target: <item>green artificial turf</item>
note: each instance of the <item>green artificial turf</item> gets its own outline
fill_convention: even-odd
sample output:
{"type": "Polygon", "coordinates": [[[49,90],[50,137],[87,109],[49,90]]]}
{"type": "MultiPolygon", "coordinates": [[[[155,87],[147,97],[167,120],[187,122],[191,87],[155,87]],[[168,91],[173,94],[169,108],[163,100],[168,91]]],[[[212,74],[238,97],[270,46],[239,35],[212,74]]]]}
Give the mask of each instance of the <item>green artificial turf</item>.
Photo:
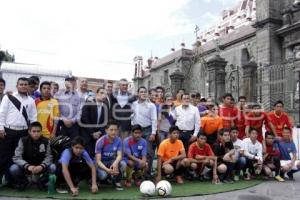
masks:
{"type": "MultiPolygon", "coordinates": [[[[69,194],[60,194],[48,195],[47,192],[40,191],[34,188],[30,188],[25,191],[21,192],[5,187],[0,189],[0,196],[16,197],[35,198],[43,198],[66,199],[149,199],[149,197],[145,197],[139,192],[139,188],[134,186],[131,188],[126,188],[122,191],[117,191],[111,186],[105,185],[101,186],[97,194],[91,194],[88,189],[86,185],[82,184],[80,187],[80,195],[74,198],[69,194]]],[[[195,181],[191,182],[187,181],[182,185],[179,185],[171,181],[172,187],[172,193],[170,197],[182,197],[191,196],[212,194],[225,192],[243,189],[251,187],[256,185],[262,182],[261,180],[253,180],[249,181],[240,181],[233,184],[226,184],[214,185],[209,182],[203,182],[195,181]]],[[[151,198],[158,198],[157,193],[151,198]]]]}

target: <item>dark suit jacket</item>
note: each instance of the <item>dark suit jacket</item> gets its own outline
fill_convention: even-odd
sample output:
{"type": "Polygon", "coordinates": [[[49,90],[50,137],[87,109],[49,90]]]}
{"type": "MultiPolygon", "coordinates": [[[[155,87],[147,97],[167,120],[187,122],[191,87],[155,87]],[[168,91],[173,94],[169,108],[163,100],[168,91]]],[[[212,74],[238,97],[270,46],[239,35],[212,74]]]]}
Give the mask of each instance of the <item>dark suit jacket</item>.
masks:
{"type": "Polygon", "coordinates": [[[81,121],[80,125],[84,130],[87,133],[91,135],[91,134],[95,132],[100,131],[104,134],[104,130],[107,123],[110,119],[111,118],[109,110],[108,102],[106,100],[103,104],[101,112],[100,120],[98,122],[98,114],[97,103],[95,102],[86,102],[82,108],[81,121]]]}
{"type": "Polygon", "coordinates": [[[131,104],[136,100],[136,96],[130,93],[128,93],[128,102],[122,109],[121,107],[118,103],[117,98],[118,92],[116,92],[112,94],[116,100],[112,110],[113,116],[115,116],[117,117],[116,121],[117,121],[122,131],[131,131],[131,121],[130,117],[132,113],[131,108],[131,104]],[[126,110],[128,112],[123,112],[126,110]]]}

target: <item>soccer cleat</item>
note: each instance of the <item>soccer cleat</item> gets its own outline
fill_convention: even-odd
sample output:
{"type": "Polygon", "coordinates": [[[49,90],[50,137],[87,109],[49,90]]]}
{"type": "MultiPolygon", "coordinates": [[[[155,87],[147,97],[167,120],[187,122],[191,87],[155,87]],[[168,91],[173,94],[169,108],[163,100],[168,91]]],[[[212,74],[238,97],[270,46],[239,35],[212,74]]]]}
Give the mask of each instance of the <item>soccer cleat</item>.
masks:
{"type": "Polygon", "coordinates": [[[183,184],[184,182],[181,176],[176,176],[176,182],[179,184],[183,184]]]}
{"type": "Polygon", "coordinates": [[[275,179],[276,180],[280,182],[284,182],[285,180],[279,175],[278,175],[274,177],[275,179]]]}
{"type": "Polygon", "coordinates": [[[132,186],[131,180],[125,180],[125,186],[128,187],[128,188],[132,186]]]}
{"type": "Polygon", "coordinates": [[[115,189],[119,191],[120,191],[124,190],[120,182],[116,183],[115,184],[115,189]]]}
{"type": "Polygon", "coordinates": [[[236,175],[234,177],[234,181],[239,181],[240,180],[240,176],[236,175]]]}

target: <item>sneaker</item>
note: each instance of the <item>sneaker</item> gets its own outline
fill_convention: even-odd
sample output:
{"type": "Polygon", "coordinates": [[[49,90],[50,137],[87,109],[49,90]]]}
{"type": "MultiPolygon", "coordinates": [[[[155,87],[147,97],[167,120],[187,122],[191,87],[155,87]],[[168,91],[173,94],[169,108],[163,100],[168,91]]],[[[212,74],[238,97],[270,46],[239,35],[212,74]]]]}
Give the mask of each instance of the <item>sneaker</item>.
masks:
{"type": "Polygon", "coordinates": [[[68,190],[66,188],[62,187],[58,187],[57,189],[56,187],[56,192],[60,194],[67,194],[68,192],[68,190]]]}
{"type": "Polygon", "coordinates": [[[125,186],[128,187],[128,188],[132,186],[131,180],[125,180],[125,186]]]}
{"type": "Polygon", "coordinates": [[[226,184],[233,184],[234,182],[232,179],[228,178],[222,181],[222,182],[226,184]]]}
{"type": "Polygon", "coordinates": [[[136,179],[135,181],[135,185],[138,187],[140,187],[141,183],[142,183],[140,179],[136,179]]]}
{"type": "Polygon", "coordinates": [[[5,177],[5,176],[4,174],[0,180],[0,187],[6,186],[8,183],[5,177]]]}
{"type": "Polygon", "coordinates": [[[115,184],[115,189],[119,191],[122,191],[123,189],[123,188],[120,182],[116,183],[115,184]]]}
{"type": "Polygon", "coordinates": [[[248,181],[251,180],[251,174],[250,173],[246,173],[244,177],[244,180],[248,181]]]}
{"type": "Polygon", "coordinates": [[[176,176],[176,182],[179,184],[183,184],[184,182],[181,176],[176,176]]]}
{"type": "Polygon", "coordinates": [[[284,182],[285,180],[280,176],[278,175],[274,177],[275,179],[276,180],[280,182],[284,182]]]}
{"type": "Polygon", "coordinates": [[[287,175],[290,181],[294,181],[295,180],[292,172],[290,171],[291,172],[287,172],[287,175]]]}
{"type": "Polygon", "coordinates": [[[234,181],[236,181],[236,182],[240,180],[240,176],[236,175],[234,177],[234,181]]]}

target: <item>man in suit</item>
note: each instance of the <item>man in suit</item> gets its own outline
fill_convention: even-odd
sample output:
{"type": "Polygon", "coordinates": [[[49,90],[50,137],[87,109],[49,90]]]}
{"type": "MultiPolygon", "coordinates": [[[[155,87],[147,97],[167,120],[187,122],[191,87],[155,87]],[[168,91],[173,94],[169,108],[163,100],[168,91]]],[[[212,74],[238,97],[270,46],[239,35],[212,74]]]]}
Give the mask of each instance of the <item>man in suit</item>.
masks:
{"type": "Polygon", "coordinates": [[[131,130],[131,113],[132,115],[131,108],[131,103],[136,100],[136,97],[128,91],[128,81],[125,79],[121,79],[119,83],[119,90],[113,94],[115,98],[117,101],[113,106],[112,111],[112,115],[114,119],[118,122],[119,128],[119,134],[121,138],[122,139],[126,138],[131,130]]]}
{"type": "Polygon", "coordinates": [[[108,120],[114,120],[112,112],[113,106],[113,105],[118,102],[117,101],[113,94],[113,82],[111,81],[107,81],[104,86],[107,94],[107,100],[109,113],[110,119],[108,120]]]}
{"type": "Polygon", "coordinates": [[[91,156],[94,156],[94,152],[96,140],[105,134],[105,127],[107,123],[110,118],[108,110],[109,110],[108,106],[107,95],[105,88],[101,87],[97,89],[95,100],[91,101],[87,101],[84,105],[82,109],[82,112],[80,124],[83,130],[81,133],[81,135],[84,139],[87,145],[86,144],[86,149],[91,156]]]}

